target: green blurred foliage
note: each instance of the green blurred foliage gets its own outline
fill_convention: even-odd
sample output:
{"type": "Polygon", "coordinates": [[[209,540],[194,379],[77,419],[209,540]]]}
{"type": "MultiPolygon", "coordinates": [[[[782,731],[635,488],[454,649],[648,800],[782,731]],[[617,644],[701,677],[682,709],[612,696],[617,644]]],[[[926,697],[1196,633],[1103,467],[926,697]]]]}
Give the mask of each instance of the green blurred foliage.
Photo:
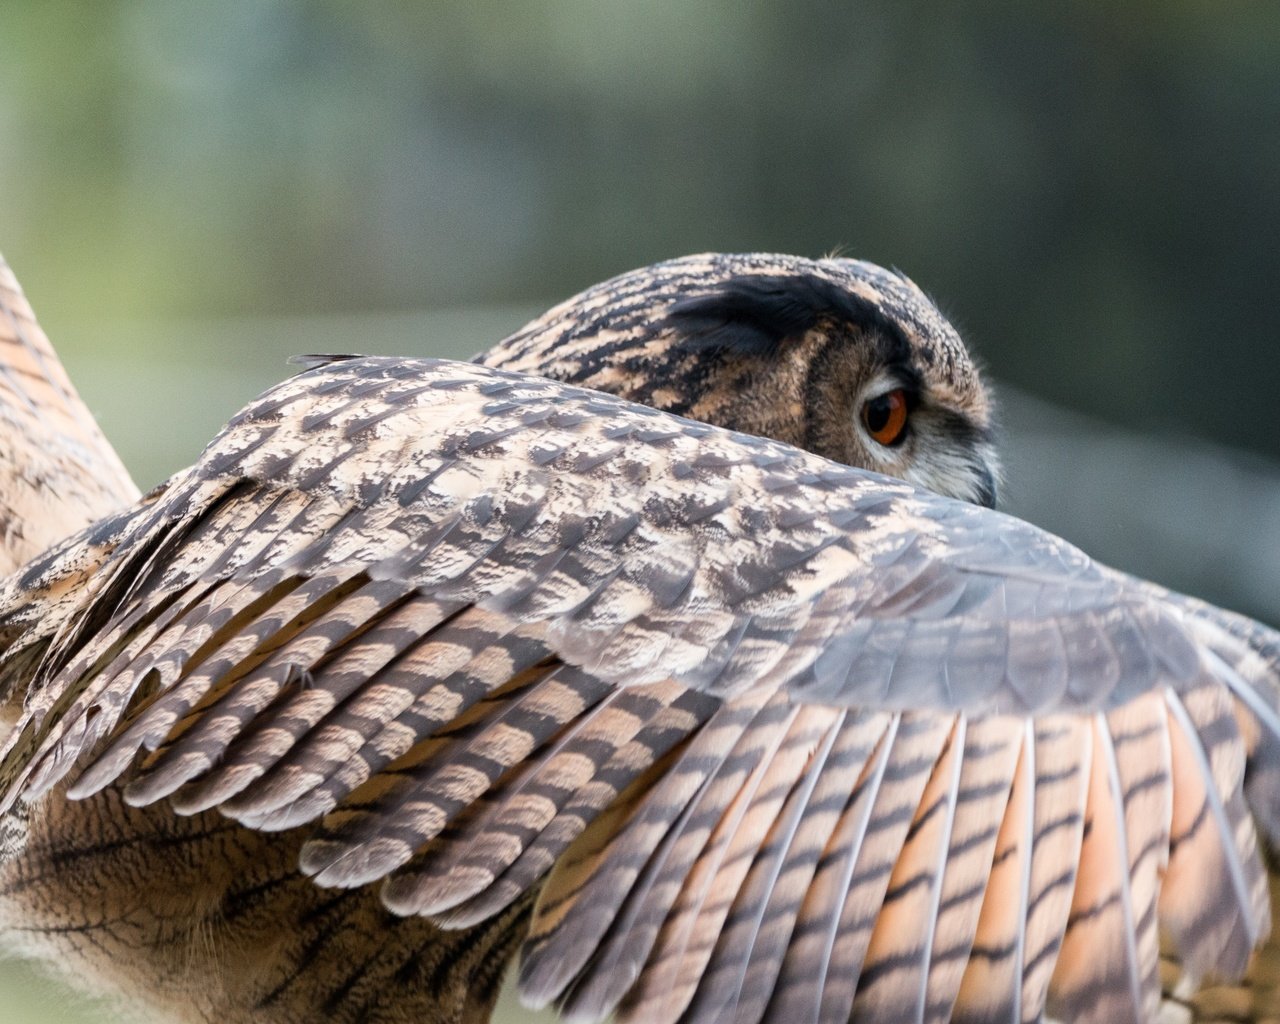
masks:
{"type": "Polygon", "coordinates": [[[705,249],[772,249],[818,254],[835,247],[905,269],[943,299],[989,362],[1006,380],[1106,416],[1280,452],[1272,394],[1280,385],[1271,296],[1280,275],[1280,8],[1269,4],[1169,2],[1023,4],[1002,0],[959,5],[917,0],[620,3],[615,0],[354,4],[276,0],[86,2],[61,4],[5,3],[0,52],[0,241],[53,326],[143,316],[309,313],[540,301],[656,258],[705,249]]]}

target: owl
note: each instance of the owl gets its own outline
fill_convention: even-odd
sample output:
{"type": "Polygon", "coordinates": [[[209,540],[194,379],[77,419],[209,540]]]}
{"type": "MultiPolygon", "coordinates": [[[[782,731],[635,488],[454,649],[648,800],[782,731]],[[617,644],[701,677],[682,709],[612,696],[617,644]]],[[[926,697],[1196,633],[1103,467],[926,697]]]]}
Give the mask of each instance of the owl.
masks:
{"type": "MultiPolygon", "coordinates": [[[[517,947],[523,997],[579,1021],[1116,1021],[1211,1018],[1209,982],[1240,978],[1271,927],[1266,853],[1280,826],[1280,636],[1262,625],[1099,565],[1064,541],[994,510],[999,478],[990,396],[956,332],[908,278],[860,261],[762,255],[686,257],[615,278],[557,307],[472,362],[319,355],[235,416],[190,467],[139,499],[80,405],[10,278],[7,351],[28,361],[5,378],[16,467],[64,524],[87,491],[120,499],[85,507],[78,532],[47,547],[12,537],[11,558],[28,557],[0,587],[0,685],[10,726],[0,759],[0,918],[8,943],[181,1021],[482,1021],[517,947]]],[[[1233,1019],[1259,1019],[1275,1007],[1256,969],[1257,987],[1218,990],[1233,1019]]]]}

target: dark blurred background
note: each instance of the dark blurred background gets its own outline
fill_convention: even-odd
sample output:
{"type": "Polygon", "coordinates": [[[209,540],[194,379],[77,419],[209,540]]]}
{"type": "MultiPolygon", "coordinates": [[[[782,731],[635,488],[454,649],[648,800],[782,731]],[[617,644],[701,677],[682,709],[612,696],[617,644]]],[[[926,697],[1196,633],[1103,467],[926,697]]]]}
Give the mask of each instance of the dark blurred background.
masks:
{"type": "MultiPolygon", "coordinates": [[[[229,0],[219,3],[85,0],[62,4],[0,2],[0,243],[73,375],[144,488],[191,459],[224,418],[283,373],[288,353],[332,350],[464,356],[493,342],[543,307],[611,274],[664,257],[708,249],[846,253],[902,268],[939,299],[999,383],[1009,439],[1008,508],[1069,536],[1100,558],[1280,622],[1280,359],[1274,313],[1280,258],[1280,6],[1172,0],[1089,3],[673,0],[627,5],[599,0],[353,3],[229,0]]],[[[49,988],[47,1019],[72,1020],[72,1010],[49,988]]]]}

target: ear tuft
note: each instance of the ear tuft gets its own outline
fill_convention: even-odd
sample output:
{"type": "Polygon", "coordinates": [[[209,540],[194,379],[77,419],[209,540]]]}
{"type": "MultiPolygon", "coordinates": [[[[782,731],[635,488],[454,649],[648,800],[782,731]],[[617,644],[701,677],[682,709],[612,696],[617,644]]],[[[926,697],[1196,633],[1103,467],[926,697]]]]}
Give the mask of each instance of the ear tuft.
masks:
{"type": "Polygon", "coordinates": [[[669,309],[666,320],[685,336],[685,346],[696,351],[725,351],[749,355],[766,355],[777,351],[785,342],[798,338],[825,317],[859,327],[872,327],[898,338],[900,332],[877,303],[827,279],[811,274],[769,275],[744,274],[727,280],[709,292],[678,301],[669,309]]]}
{"type": "Polygon", "coordinates": [[[361,354],[326,354],[308,353],[293,355],[287,360],[288,364],[303,368],[298,372],[304,372],[328,366],[339,362],[362,358],[361,354]]]}
{"type": "Polygon", "coordinates": [[[823,304],[817,301],[816,279],[807,276],[743,275],[726,281],[711,292],[678,301],[668,311],[667,320],[686,336],[688,347],[699,351],[724,350],[753,355],[764,355],[774,351],[786,340],[801,335],[816,323],[823,304]]]}

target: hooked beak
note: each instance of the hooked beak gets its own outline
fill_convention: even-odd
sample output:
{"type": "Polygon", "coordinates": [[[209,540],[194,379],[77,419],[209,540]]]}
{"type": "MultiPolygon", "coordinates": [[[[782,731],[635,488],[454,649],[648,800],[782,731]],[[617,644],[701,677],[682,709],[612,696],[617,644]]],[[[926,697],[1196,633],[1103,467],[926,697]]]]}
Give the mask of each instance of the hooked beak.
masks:
{"type": "Polygon", "coordinates": [[[992,509],[996,507],[998,490],[996,474],[990,466],[984,464],[980,472],[977,492],[974,499],[976,504],[992,509]]]}

